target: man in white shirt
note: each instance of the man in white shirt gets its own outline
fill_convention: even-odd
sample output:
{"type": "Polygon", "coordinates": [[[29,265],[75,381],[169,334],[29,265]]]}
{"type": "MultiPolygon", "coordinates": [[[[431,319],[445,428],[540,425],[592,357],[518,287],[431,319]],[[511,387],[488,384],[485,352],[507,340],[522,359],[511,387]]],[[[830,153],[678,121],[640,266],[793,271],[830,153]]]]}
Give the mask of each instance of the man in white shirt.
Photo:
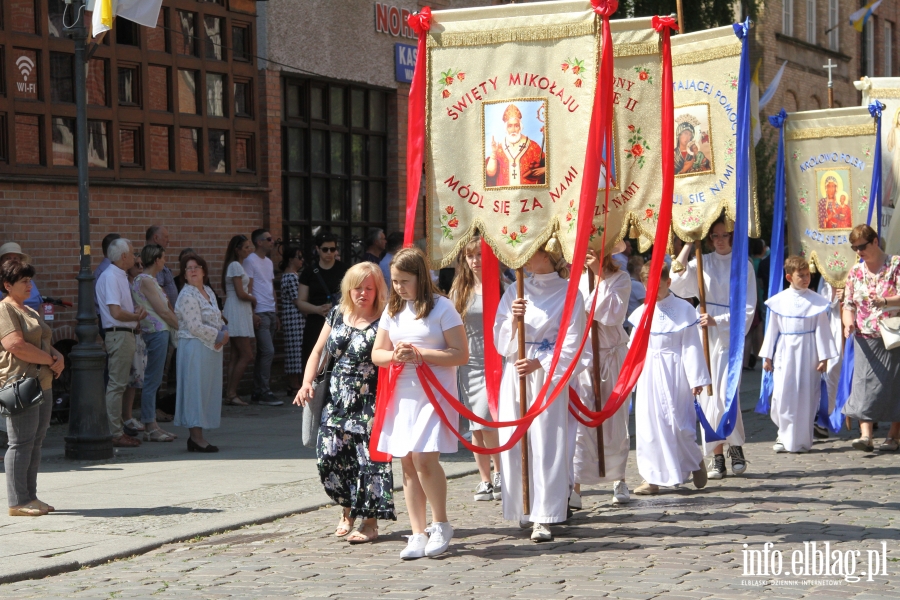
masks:
{"type": "Polygon", "coordinates": [[[274,341],[275,333],[280,327],[274,294],[274,264],[268,256],[274,245],[273,238],[266,229],[257,229],[250,236],[256,250],[244,260],[243,265],[245,272],[252,280],[253,295],[258,299],[255,311],[259,318],[259,323],[256,329],[256,359],[254,365],[254,388],[251,398],[251,402],[269,406],[279,406],[284,403],[271,392],[270,383],[272,362],[275,354],[274,341]]]}
{"type": "Polygon", "coordinates": [[[124,433],[122,417],[122,399],[128,384],[131,367],[135,351],[135,329],[147,313],[141,306],[135,308],[126,273],[135,263],[133,246],[129,240],[120,237],[110,244],[107,255],[111,263],[101,275],[96,285],[97,302],[105,337],[109,377],[106,394],[106,402],[110,433],[113,438],[113,445],[120,447],[134,447],[140,445],[140,440],[124,433]]]}

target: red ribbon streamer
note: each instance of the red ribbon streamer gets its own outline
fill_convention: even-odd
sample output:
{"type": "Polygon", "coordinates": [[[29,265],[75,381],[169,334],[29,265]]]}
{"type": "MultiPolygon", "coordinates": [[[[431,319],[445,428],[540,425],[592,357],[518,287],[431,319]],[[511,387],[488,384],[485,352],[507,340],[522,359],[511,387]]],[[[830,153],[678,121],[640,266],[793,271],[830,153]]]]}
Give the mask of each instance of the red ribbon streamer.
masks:
{"type": "Polygon", "coordinates": [[[499,391],[503,366],[501,357],[496,350],[493,333],[493,329],[500,300],[500,276],[499,261],[489,245],[482,236],[481,248],[482,252],[482,282],[484,349],[485,380],[490,414],[495,421],[498,417],[499,391]]]}
{"type": "Polygon", "coordinates": [[[408,19],[408,25],[418,34],[417,58],[409,94],[406,168],[407,178],[406,203],[406,222],[404,236],[404,246],[409,248],[414,242],[416,213],[422,173],[424,164],[425,129],[426,79],[426,38],[431,25],[431,7],[424,7],[417,13],[412,14],[408,19]]]}

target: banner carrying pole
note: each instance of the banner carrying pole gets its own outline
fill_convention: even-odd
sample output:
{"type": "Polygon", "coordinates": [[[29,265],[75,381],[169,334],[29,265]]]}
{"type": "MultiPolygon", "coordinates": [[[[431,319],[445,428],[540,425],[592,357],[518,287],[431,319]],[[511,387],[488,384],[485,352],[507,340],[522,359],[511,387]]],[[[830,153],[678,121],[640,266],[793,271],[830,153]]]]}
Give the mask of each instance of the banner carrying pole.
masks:
{"type": "MultiPolygon", "coordinates": [[[[527,430],[521,439],[521,450],[522,466],[521,470],[523,501],[523,515],[530,515],[530,492],[528,435],[527,430]]],[[[525,418],[527,410],[527,375],[519,375],[519,384],[520,418],[525,418]]],[[[520,318],[517,323],[518,345],[518,360],[526,358],[525,339],[525,328],[524,319],[520,318]]],[[[521,266],[516,271],[517,299],[524,299],[524,270],[521,266]]]]}
{"type": "MultiPolygon", "coordinates": [[[[595,398],[595,409],[599,410],[601,406],[600,388],[601,374],[599,358],[599,327],[596,320],[592,319],[591,326],[591,346],[593,355],[592,366],[592,381],[595,398]]],[[[606,477],[605,463],[603,424],[601,423],[596,426],[597,436],[598,462],[599,474],[600,479],[606,477]]],[[[593,293],[596,289],[595,280],[595,276],[592,270],[588,269],[588,278],[589,290],[593,293]]]]}

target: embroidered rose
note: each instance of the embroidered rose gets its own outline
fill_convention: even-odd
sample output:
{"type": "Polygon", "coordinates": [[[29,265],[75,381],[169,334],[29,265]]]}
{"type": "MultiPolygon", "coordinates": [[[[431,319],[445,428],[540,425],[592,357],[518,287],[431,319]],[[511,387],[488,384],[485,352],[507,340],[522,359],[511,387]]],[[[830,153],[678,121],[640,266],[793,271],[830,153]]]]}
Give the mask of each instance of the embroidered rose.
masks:
{"type": "Polygon", "coordinates": [[[564,72],[568,70],[569,66],[569,64],[567,63],[563,63],[561,66],[561,67],[564,72]]]}
{"type": "Polygon", "coordinates": [[[444,91],[443,89],[442,96],[444,98],[449,98],[451,94],[450,94],[449,90],[445,89],[444,91]]]}
{"type": "Polygon", "coordinates": [[[628,130],[632,132],[636,131],[635,130],[635,126],[633,125],[628,125],[628,130]]]}
{"type": "Polygon", "coordinates": [[[457,76],[460,81],[463,81],[465,78],[465,74],[464,72],[461,72],[457,73],[457,76]]]}
{"type": "Polygon", "coordinates": [[[454,79],[452,76],[449,76],[445,78],[445,82],[447,85],[451,85],[453,83],[454,79]]]}
{"type": "Polygon", "coordinates": [[[643,155],[644,149],[642,145],[638,144],[634,144],[631,149],[631,154],[636,157],[639,157],[643,155]]]}
{"type": "Polygon", "coordinates": [[[654,212],[653,210],[648,208],[648,209],[645,210],[645,218],[648,219],[652,219],[654,214],[654,212]]]}
{"type": "Polygon", "coordinates": [[[647,71],[640,71],[639,74],[639,79],[642,81],[648,80],[649,74],[647,71]]]}
{"type": "Polygon", "coordinates": [[[504,226],[501,231],[502,234],[505,235],[508,233],[508,228],[505,226],[504,226]]]}
{"type": "Polygon", "coordinates": [[[509,234],[511,240],[516,240],[517,238],[517,233],[515,232],[513,232],[509,234]]]}
{"type": "Polygon", "coordinates": [[[572,67],[572,70],[573,74],[579,74],[581,70],[581,67],[577,65],[576,65],[572,67]]]}
{"type": "Polygon", "coordinates": [[[445,209],[447,213],[452,215],[453,214],[455,209],[454,208],[453,206],[447,206],[445,209]]]}
{"type": "Polygon", "coordinates": [[[528,227],[524,225],[523,225],[521,226],[520,227],[520,233],[525,234],[523,233],[527,233],[528,229],[528,227]]]}
{"type": "Polygon", "coordinates": [[[455,216],[454,218],[450,219],[447,224],[449,227],[454,228],[458,227],[458,220],[455,216]]]}
{"type": "Polygon", "coordinates": [[[583,80],[579,79],[574,82],[575,87],[579,88],[582,87],[582,81],[583,80]]]}

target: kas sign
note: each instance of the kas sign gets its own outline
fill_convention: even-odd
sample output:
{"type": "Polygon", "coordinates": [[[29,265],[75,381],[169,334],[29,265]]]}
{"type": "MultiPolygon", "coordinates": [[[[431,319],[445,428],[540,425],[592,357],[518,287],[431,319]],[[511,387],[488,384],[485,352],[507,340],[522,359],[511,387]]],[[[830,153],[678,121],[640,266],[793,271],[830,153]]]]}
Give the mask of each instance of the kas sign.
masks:
{"type": "Polygon", "coordinates": [[[397,43],[395,46],[395,78],[397,82],[407,83],[411,83],[416,62],[417,54],[417,46],[397,43]]]}

